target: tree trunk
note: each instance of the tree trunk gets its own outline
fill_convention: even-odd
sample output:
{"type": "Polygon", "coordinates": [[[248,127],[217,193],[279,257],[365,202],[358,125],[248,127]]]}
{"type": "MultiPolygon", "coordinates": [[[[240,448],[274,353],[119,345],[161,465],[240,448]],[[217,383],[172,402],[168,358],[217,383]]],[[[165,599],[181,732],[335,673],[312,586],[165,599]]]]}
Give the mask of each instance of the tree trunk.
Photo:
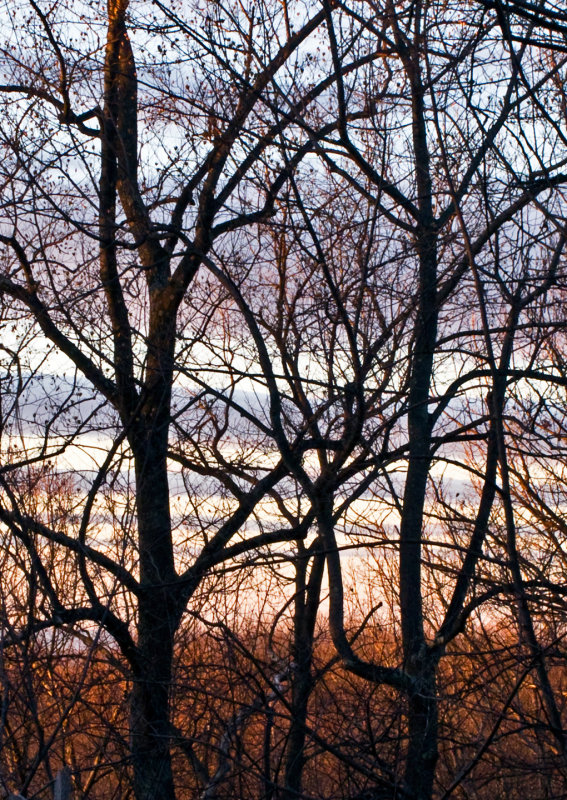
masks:
{"type": "Polygon", "coordinates": [[[429,800],[432,796],[436,765],[438,757],[438,706],[436,682],[436,661],[426,656],[420,664],[414,675],[417,684],[416,691],[410,695],[408,702],[408,745],[405,776],[406,787],[412,800],[429,800]]]}
{"type": "Polygon", "coordinates": [[[172,639],[165,624],[161,627],[155,622],[160,608],[151,609],[152,603],[140,604],[139,641],[141,672],[135,679],[131,697],[130,718],[130,733],[134,778],[134,791],[136,800],[174,800],[175,794],[171,763],[169,732],[169,690],[171,681],[172,639]]]}
{"type": "Polygon", "coordinates": [[[130,730],[134,772],[134,788],[136,800],[173,800],[175,796],[171,764],[170,745],[169,695],[171,683],[174,634],[178,623],[178,612],[175,601],[175,580],[166,457],[168,428],[167,419],[169,404],[166,398],[160,413],[152,415],[151,425],[146,419],[148,433],[143,443],[133,443],[136,470],[140,581],[141,591],[138,607],[138,632],[139,670],[135,677],[131,700],[130,730]]]}
{"type": "Polygon", "coordinates": [[[325,561],[324,553],[316,552],[314,556],[309,579],[306,580],[308,557],[301,544],[297,543],[300,549],[300,558],[297,564],[294,627],[292,690],[290,727],[286,751],[284,800],[297,800],[301,795],[303,773],[305,762],[305,745],[308,704],[314,683],[312,673],[313,647],[315,627],[320,598],[321,584],[325,561]]]}
{"type": "Polygon", "coordinates": [[[433,355],[436,337],[437,313],[435,302],[436,258],[436,242],[434,236],[423,235],[417,242],[420,259],[420,301],[416,326],[414,358],[409,395],[408,427],[410,440],[408,465],[400,530],[400,607],[405,671],[416,680],[416,688],[410,695],[408,701],[408,748],[405,775],[406,787],[412,800],[430,800],[437,758],[437,705],[435,673],[437,662],[428,649],[425,637],[422,596],[422,571],[421,556],[423,523],[430,463],[431,437],[431,424],[428,412],[429,390],[433,366],[433,355]]]}
{"type": "Polygon", "coordinates": [[[417,4],[414,23],[414,41],[409,50],[403,50],[405,64],[412,85],[412,126],[419,221],[415,229],[415,246],[419,264],[418,301],[408,400],[409,457],[400,528],[400,607],[405,670],[414,678],[416,684],[408,699],[408,747],[404,778],[407,791],[412,800],[430,800],[438,755],[437,746],[437,703],[435,674],[437,662],[428,649],[424,629],[421,554],[425,505],[431,458],[432,422],[429,413],[429,399],[437,337],[438,312],[437,301],[437,233],[433,210],[433,193],[424,98],[425,94],[420,67],[420,47],[423,41],[421,4],[417,4]]]}

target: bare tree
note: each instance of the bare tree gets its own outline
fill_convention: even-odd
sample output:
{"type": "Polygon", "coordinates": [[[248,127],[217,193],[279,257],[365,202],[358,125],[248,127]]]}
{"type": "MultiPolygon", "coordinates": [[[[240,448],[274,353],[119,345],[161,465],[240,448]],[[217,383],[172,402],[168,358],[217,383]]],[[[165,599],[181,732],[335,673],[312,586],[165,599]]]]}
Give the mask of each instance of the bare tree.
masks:
{"type": "MultiPolygon", "coordinates": [[[[182,303],[214,242],[274,213],[277,195],[294,166],[279,163],[273,146],[278,137],[307,135],[292,159],[297,164],[320,135],[321,119],[305,123],[304,115],[330,83],[328,74],[309,80],[322,67],[304,51],[324,21],[325,14],[255,4],[239,10],[217,4],[184,19],[166,5],[155,4],[151,19],[128,17],[128,2],[110,2],[105,17],[62,3],[48,10],[33,2],[22,7],[22,21],[13,16],[3,52],[5,118],[3,131],[4,179],[15,202],[5,206],[2,239],[6,256],[0,291],[33,319],[44,342],[80,375],[73,388],[112,409],[108,430],[113,440],[80,504],[82,519],[71,536],[53,528],[20,504],[6,481],[1,520],[25,546],[39,535],[75,554],[81,589],[74,600],[61,595],[47,569],[39,567],[41,590],[46,598],[45,619],[39,614],[38,626],[90,619],[114,636],[132,670],[131,737],[136,797],[174,797],[174,784],[170,765],[168,704],[174,636],[187,602],[207,570],[229,555],[225,548],[262,498],[286,473],[283,464],[252,469],[253,483],[230,480],[225,516],[190,561],[176,559],[168,469],[174,381],[183,369],[183,349],[176,338],[183,329],[182,303]],[[101,488],[113,470],[131,468],[136,528],[123,536],[124,558],[112,556],[88,537],[101,488]],[[30,31],[25,41],[18,37],[21,23],[30,31]],[[133,609],[125,619],[119,607],[124,602],[133,609]],[[135,615],[136,635],[128,623],[135,615]]],[[[288,537],[286,530],[261,537],[254,544],[288,537]]],[[[199,408],[199,393],[186,400],[190,408],[199,408]]]]}

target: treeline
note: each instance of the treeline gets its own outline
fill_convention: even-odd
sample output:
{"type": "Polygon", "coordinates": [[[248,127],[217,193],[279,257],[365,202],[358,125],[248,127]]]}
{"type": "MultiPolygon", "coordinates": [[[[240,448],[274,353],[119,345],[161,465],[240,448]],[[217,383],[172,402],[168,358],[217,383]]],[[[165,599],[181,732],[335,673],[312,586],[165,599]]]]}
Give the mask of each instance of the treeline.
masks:
{"type": "MultiPolygon", "coordinates": [[[[300,773],[305,797],[396,797],[395,776],[403,767],[407,750],[407,707],[390,688],[373,686],[345,671],[337,659],[323,612],[315,636],[309,692],[309,710],[302,724],[306,740],[299,761],[293,747],[294,705],[298,688],[292,650],[293,621],[288,610],[277,619],[242,616],[235,605],[225,617],[209,607],[183,625],[172,682],[171,703],[173,768],[180,798],[290,797],[285,775],[300,773]]],[[[132,683],[115,648],[92,635],[79,641],[67,630],[61,629],[9,650],[3,662],[4,732],[0,760],[4,785],[26,786],[26,796],[49,796],[57,773],[64,764],[71,768],[74,798],[133,798],[127,705],[132,683]]],[[[448,652],[438,676],[439,718],[438,792],[440,797],[501,798],[562,797],[564,790],[564,764],[549,728],[533,676],[533,663],[527,660],[515,633],[513,608],[498,606],[487,609],[484,624],[472,623],[459,645],[448,652]]],[[[402,656],[394,635],[395,621],[381,605],[367,620],[353,611],[346,628],[366,658],[395,666],[402,656]]],[[[550,667],[550,681],[563,714],[567,687],[561,642],[565,631],[549,620],[538,632],[550,667]]]]}

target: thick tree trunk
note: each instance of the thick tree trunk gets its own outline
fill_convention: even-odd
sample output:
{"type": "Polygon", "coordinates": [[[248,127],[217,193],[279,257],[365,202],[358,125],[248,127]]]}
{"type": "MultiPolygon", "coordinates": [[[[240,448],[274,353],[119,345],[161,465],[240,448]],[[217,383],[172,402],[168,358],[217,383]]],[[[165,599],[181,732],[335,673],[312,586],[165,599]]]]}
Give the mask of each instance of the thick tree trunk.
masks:
{"type": "Polygon", "coordinates": [[[175,796],[171,762],[169,730],[169,693],[171,681],[172,639],[166,623],[158,624],[159,608],[149,608],[153,603],[141,604],[139,611],[139,645],[141,672],[136,676],[131,697],[130,720],[130,733],[134,780],[134,791],[136,800],[174,800],[175,796]]]}
{"type": "Polygon", "coordinates": [[[163,419],[149,435],[140,447],[139,441],[134,448],[135,452],[141,595],[138,606],[138,646],[140,667],[134,683],[131,699],[130,733],[134,773],[134,788],[136,800],[173,800],[175,796],[170,751],[169,697],[172,672],[173,643],[177,622],[174,593],[174,571],[168,484],[166,466],[167,424],[163,419]]]}
{"type": "Polygon", "coordinates": [[[175,800],[174,785],[171,766],[169,700],[172,672],[173,644],[179,617],[176,598],[167,465],[167,455],[171,377],[171,359],[167,347],[162,359],[163,374],[159,376],[154,364],[146,382],[154,385],[146,390],[147,396],[131,443],[135,460],[140,584],[141,590],[138,605],[138,647],[140,664],[132,693],[130,726],[136,800],[175,800]]]}
{"type": "MultiPolygon", "coordinates": [[[[113,325],[116,375],[120,398],[120,409],[134,455],[136,479],[140,592],[138,601],[137,662],[133,677],[130,714],[130,736],[136,800],[175,800],[169,740],[169,694],[171,681],[174,634],[177,624],[174,596],[174,572],[167,470],[167,452],[175,319],[161,320],[155,306],[160,304],[156,292],[151,294],[150,323],[145,383],[140,397],[135,385],[130,324],[119,282],[115,238],[117,189],[131,225],[135,229],[134,199],[137,191],[136,167],[137,151],[137,87],[135,63],[126,28],[127,0],[109,0],[104,93],[104,127],[101,152],[101,273],[113,325]]],[[[153,280],[156,269],[147,273],[153,280]]]]}
{"type": "Polygon", "coordinates": [[[132,230],[143,240],[145,232],[139,230],[142,213],[137,204],[137,83],[135,62],[126,27],[126,16],[129,0],[108,0],[108,29],[105,60],[104,103],[100,193],[101,273],[113,326],[116,376],[120,399],[119,407],[134,456],[136,483],[140,593],[138,599],[137,659],[130,707],[130,735],[136,800],[175,800],[169,741],[169,696],[171,681],[174,634],[177,626],[177,616],[167,468],[167,454],[175,328],[175,313],[165,318],[160,302],[158,283],[164,284],[164,265],[159,248],[139,247],[150,283],[150,323],[148,331],[146,373],[142,392],[138,394],[134,374],[131,334],[127,309],[119,283],[116,247],[116,201],[118,193],[132,230]]]}
{"type": "Polygon", "coordinates": [[[408,745],[405,776],[405,785],[412,800],[431,800],[438,755],[438,706],[436,682],[436,663],[426,656],[414,675],[417,685],[416,690],[408,699],[408,745]]]}

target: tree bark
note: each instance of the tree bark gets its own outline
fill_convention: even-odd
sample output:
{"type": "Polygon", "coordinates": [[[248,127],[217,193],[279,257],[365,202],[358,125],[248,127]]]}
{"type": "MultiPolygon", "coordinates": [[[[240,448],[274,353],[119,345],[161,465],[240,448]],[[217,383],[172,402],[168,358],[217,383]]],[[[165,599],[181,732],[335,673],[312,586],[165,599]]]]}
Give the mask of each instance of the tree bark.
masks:
{"type": "Polygon", "coordinates": [[[136,494],[138,521],[140,585],[141,589],[138,607],[138,630],[139,672],[135,675],[131,699],[130,734],[134,773],[134,788],[136,800],[171,800],[175,797],[170,750],[169,697],[172,673],[173,645],[178,616],[174,600],[174,571],[168,484],[166,467],[167,425],[162,421],[148,436],[142,446],[138,443],[134,445],[137,488],[136,494]]]}
{"type": "Polygon", "coordinates": [[[294,623],[293,658],[291,712],[291,720],[286,752],[284,800],[295,800],[301,796],[303,772],[305,763],[305,747],[308,706],[309,699],[314,686],[312,671],[313,650],[315,626],[320,599],[320,592],[325,560],[324,554],[320,551],[314,554],[309,577],[306,581],[308,554],[300,545],[300,559],[297,565],[294,623]]]}
{"type": "Polygon", "coordinates": [[[134,455],[140,588],[137,627],[137,663],[134,670],[130,712],[130,735],[136,800],[171,800],[175,797],[170,750],[169,697],[171,681],[174,636],[179,617],[176,601],[167,463],[173,357],[175,342],[175,314],[164,314],[162,291],[169,270],[162,249],[148,241],[143,207],[140,203],[137,182],[137,83],[135,62],[126,27],[127,0],[109,0],[105,70],[103,126],[101,152],[101,272],[113,326],[116,376],[122,420],[134,455]],[[136,389],[128,314],[119,285],[115,239],[117,194],[120,200],[133,234],[141,239],[140,257],[147,271],[150,305],[146,368],[140,393],[136,389]]]}
{"type": "Polygon", "coordinates": [[[438,704],[436,690],[436,674],[437,659],[428,648],[424,631],[421,554],[425,505],[431,458],[432,421],[428,408],[438,325],[437,283],[438,235],[433,210],[433,194],[425,103],[425,93],[420,66],[421,48],[426,46],[422,25],[422,9],[420,3],[416,5],[413,42],[408,47],[397,32],[401,55],[411,82],[412,102],[412,132],[419,217],[415,230],[415,245],[418,261],[418,298],[408,402],[409,457],[400,528],[400,608],[405,671],[413,678],[414,686],[408,697],[408,746],[404,778],[409,796],[415,800],[431,799],[438,753],[438,704]]]}

